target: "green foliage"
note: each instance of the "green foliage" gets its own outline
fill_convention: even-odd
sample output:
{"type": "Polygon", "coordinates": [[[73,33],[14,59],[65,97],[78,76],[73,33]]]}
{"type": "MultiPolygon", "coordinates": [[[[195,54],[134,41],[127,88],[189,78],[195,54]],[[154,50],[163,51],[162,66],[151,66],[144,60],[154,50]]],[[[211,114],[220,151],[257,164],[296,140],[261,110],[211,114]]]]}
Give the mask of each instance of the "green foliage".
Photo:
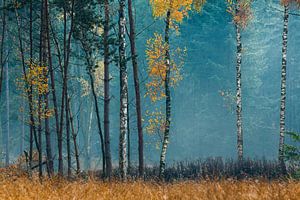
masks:
{"type": "Polygon", "coordinates": [[[286,144],[284,149],[285,153],[285,159],[292,165],[297,167],[299,169],[293,173],[292,176],[293,178],[300,179],[300,171],[299,167],[300,163],[300,133],[292,132],[287,132],[287,136],[288,134],[292,140],[293,145],[289,144],[286,144]]]}
{"type": "Polygon", "coordinates": [[[289,135],[294,143],[295,143],[295,147],[294,145],[290,145],[286,144],[285,147],[285,157],[287,161],[293,161],[300,162],[300,150],[299,146],[300,142],[300,133],[292,132],[287,132],[287,135],[289,135]],[[297,144],[298,142],[298,146],[297,144]]]}

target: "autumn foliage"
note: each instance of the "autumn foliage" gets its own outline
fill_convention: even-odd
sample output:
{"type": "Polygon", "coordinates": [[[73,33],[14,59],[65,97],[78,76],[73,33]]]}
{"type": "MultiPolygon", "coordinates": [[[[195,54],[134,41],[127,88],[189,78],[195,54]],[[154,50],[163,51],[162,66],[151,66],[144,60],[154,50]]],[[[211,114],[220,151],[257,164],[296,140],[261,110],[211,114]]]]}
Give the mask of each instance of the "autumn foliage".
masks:
{"type": "MultiPolygon", "coordinates": [[[[33,62],[29,62],[27,63],[28,67],[25,74],[15,82],[17,82],[18,89],[22,91],[24,98],[27,99],[29,94],[30,98],[31,96],[33,109],[32,111],[34,116],[36,116],[40,115],[41,118],[47,118],[51,117],[53,113],[53,109],[48,108],[43,100],[45,96],[47,96],[49,92],[48,67],[39,65],[33,62]]],[[[23,107],[22,110],[24,109],[23,107]]]]}
{"type": "Polygon", "coordinates": [[[170,17],[172,21],[177,22],[182,22],[183,19],[188,16],[188,12],[192,10],[193,9],[197,11],[201,11],[202,8],[206,1],[207,0],[150,0],[150,4],[152,5],[153,15],[155,17],[165,17],[168,11],[170,11],[170,17]]]}
{"type": "MultiPolygon", "coordinates": [[[[150,81],[146,83],[147,91],[146,95],[150,97],[151,101],[155,102],[164,98],[165,96],[164,86],[164,82],[166,78],[166,70],[167,72],[165,57],[168,46],[164,41],[161,34],[155,33],[153,38],[150,38],[147,42],[147,47],[146,52],[148,64],[148,74],[150,81]]],[[[184,58],[186,54],[186,49],[178,48],[171,52],[170,71],[171,76],[169,85],[172,87],[177,86],[178,82],[182,80],[182,69],[184,62],[184,58]]]]}
{"type": "Polygon", "coordinates": [[[282,5],[295,4],[298,6],[300,6],[300,0],[281,0],[282,5]]]}
{"type": "Polygon", "coordinates": [[[227,6],[228,4],[227,12],[231,14],[233,18],[233,22],[237,25],[242,28],[245,28],[248,24],[252,17],[252,15],[251,4],[253,0],[227,0],[227,6]]]}

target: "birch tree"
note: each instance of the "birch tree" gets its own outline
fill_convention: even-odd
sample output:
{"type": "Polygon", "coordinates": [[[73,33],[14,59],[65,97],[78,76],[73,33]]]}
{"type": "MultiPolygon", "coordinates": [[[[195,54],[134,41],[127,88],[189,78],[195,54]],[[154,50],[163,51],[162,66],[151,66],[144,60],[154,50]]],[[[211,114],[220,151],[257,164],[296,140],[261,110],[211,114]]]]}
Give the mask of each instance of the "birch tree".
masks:
{"type": "Polygon", "coordinates": [[[251,4],[252,0],[227,0],[228,4],[228,12],[232,15],[234,26],[235,24],[236,38],[236,114],[237,120],[236,118],[237,134],[237,147],[238,159],[240,163],[243,159],[243,138],[242,115],[242,54],[243,50],[241,36],[241,32],[248,24],[250,20],[252,15],[251,10],[251,4]]]}
{"type": "Polygon", "coordinates": [[[281,165],[283,171],[284,170],[285,172],[284,155],[284,151],[285,141],[284,143],[286,129],[285,129],[286,107],[286,91],[287,87],[286,83],[287,75],[287,60],[288,38],[288,33],[289,13],[290,5],[294,3],[298,6],[300,6],[300,0],[281,0],[281,4],[283,5],[284,9],[283,23],[282,44],[282,54],[281,75],[281,84],[280,105],[280,127],[279,148],[279,154],[278,159],[281,165]]]}
{"type": "Polygon", "coordinates": [[[121,179],[126,179],[127,170],[126,155],[126,137],[128,133],[128,119],[127,121],[128,115],[128,82],[126,54],[125,52],[126,44],[126,28],[125,5],[125,0],[120,0],[119,3],[119,56],[120,78],[120,127],[119,150],[119,167],[121,179]]]}
{"type": "Polygon", "coordinates": [[[148,92],[147,92],[153,102],[161,99],[165,99],[165,116],[163,140],[160,158],[160,164],[159,177],[163,180],[165,168],[167,148],[169,143],[171,120],[171,92],[170,87],[174,81],[173,85],[181,79],[180,72],[180,64],[176,66],[176,62],[171,58],[170,37],[170,29],[176,27],[174,23],[181,23],[184,18],[188,16],[188,12],[195,6],[200,11],[206,0],[166,0],[150,0],[154,17],[165,19],[164,40],[160,34],[155,34],[155,37],[147,42],[148,47],[146,51],[149,69],[148,71],[152,81],[147,84],[148,92]],[[175,74],[175,77],[171,76],[175,74]]]}

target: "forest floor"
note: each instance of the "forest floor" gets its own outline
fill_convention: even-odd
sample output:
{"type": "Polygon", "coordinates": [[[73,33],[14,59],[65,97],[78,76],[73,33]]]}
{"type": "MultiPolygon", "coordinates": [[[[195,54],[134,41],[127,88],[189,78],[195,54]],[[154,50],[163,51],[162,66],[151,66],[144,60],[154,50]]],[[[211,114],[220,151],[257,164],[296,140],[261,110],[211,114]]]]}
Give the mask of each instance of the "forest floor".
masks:
{"type": "Polygon", "coordinates": [[[0,172],[0,199],[3,200],[42,200],[46,199],[57,200],[123,200],[168,200],[185,199],[190,200],[194,199],[205,200],[250,200],[254,199],[263,200],[299,200],[300,194],[300,181],[276,181],[250,180],[238,181],[229,179],[221,181],[179,181],[171,183],[147,182],[140,181],[130,182],[119,182],[115,181],[111,182],[104,182],[91,179],[84,180],[70,181],[56,179],[40,181],[36,174],[31,179],[21,174],[8,174],[0,172]]]}

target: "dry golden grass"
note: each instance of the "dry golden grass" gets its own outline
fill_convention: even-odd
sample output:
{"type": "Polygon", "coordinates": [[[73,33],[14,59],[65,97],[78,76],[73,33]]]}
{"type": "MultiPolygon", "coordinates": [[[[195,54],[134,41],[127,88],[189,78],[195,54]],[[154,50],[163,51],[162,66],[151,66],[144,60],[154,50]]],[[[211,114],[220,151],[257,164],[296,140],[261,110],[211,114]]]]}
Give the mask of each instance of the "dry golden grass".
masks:
{"type": "Polygon", "coordinates": [[[250,200],[254,199],[265,200],[300,200],[300,183],[295,181],[282,182],[250,181],[209,181],[193,182],[191,181],[168,184],[161,184],[153,182],[132,182],[124,183],[118,182],[106,183],[94,180],[82,181],[76,181],[70,182],[62,180],[45,180],[41,183],[37,178],[29,179],[20,174],[6,174],[0,171],[0,200],[16,200],[20,199],[29,200],[41,200],[46,199],[61,200],[96,200],[100,199],[115,200],[141,200],[145,199],[149,200],[184,199],[215,200],[250,200]]]}

